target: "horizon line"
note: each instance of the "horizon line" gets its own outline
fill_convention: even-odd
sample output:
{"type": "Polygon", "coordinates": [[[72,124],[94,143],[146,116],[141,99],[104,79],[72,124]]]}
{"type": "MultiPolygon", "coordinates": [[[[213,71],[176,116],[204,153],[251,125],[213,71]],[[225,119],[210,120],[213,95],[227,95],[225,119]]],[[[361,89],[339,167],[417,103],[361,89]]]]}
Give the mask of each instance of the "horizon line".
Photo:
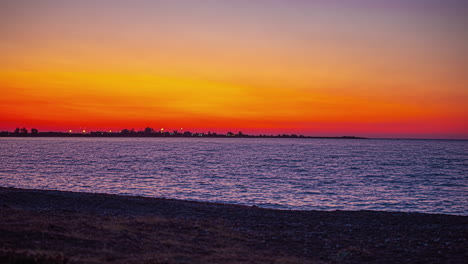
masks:
{"type": "Polygon", "coordinates": [[[87,131],[87,129],[77,132],[70,130],[68,132],[60,131],[43,131],[39,132],[36,128],[30,128],[36,132],[30,131],[23,127],[24,128],[17,128],[18,131],[0,131],[0,137],[148,137],[198,137],[239,138],[299,138],[346,139],[355,139],[400,140],[442,140],[467,141],[468,138],[441,138],[419,137],[412,138],[410,137],[374,137],[349,135],[335,136],[317,135],[311,136],[294,133],[278,133],[274,134],[270,133],[262,133],[246,134],[240,131],[236,134],[230,131],[225,133],[213,132],[209,129],[208,132],[192,132],[188,130],[173,130],[170,132],[164,129],[159,130],[155,130],[149,127],[142,130],[128,129],[122,129],[117,131],[109,130],[103,130],[87,131]],[[151,131],[145,131],[145,129],[151,129],[151,131]]]}

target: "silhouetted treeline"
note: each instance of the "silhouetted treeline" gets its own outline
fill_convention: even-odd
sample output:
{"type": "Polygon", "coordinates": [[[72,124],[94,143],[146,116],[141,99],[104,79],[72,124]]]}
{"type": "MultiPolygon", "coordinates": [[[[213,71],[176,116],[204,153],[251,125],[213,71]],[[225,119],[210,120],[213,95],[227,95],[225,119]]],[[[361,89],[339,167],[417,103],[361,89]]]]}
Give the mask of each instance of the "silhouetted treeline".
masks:
{"type": "Polygon", "coordinates": [[[136,131],[133,129],[126,129],[116,132],[95,131],[78,133],[76,132],[56,132],[52,131],[48,132],[40,132],[33,127],[30,132],[25,128],[16,128],[13,132],[5,131],[0,131],[0,137],[199,137],[222,138],[338,138],[359,139],[363,138],[353,136],[333,137],[312,137],[294,134],[260,135],[249,135],[242,132],[235,133],[231,132],[224,134],[208,132],[199,132],[181,131],[175,130],[171,132],[162,130],[155,130],[152,128],[148,127],[140,131],[136,131]]]}

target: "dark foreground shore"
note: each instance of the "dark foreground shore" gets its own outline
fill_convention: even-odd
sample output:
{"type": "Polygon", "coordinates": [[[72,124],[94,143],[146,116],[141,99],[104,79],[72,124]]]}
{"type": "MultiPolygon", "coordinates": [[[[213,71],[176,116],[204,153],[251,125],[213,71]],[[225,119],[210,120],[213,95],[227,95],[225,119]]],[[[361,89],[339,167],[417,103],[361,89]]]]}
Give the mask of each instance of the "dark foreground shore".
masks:
{"type": "Polygon", "coordinates": [[[113,195],[0,188],[0,263],[465,263],[468,259],[468,217],[462,216],[366,211],[353,212],[347,211],[292,211],[264,209],[256,207],[113,195]]]}

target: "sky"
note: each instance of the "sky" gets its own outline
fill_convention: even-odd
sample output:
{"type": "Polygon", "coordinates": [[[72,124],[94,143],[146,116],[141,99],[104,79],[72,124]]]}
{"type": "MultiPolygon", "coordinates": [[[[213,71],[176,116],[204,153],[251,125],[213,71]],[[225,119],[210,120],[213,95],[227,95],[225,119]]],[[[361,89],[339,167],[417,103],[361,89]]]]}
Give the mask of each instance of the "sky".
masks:
{"type": "Polygon", "coordinates": [[[149,127],[171,130],[225,132],[229,131],[256,134],[294,133],[312,136],[354,136],[396,138],[433,138],[468,139],[468,29],[468,2],[461,0],[318,0],[314,1],[298,0],[95,0],[68,1],[64,0],[16,0],[0,1],[0,130],[12,131],[17,127],[36,128],[40,131],[119,130],[125,128],[140,130],[149,127]]]}

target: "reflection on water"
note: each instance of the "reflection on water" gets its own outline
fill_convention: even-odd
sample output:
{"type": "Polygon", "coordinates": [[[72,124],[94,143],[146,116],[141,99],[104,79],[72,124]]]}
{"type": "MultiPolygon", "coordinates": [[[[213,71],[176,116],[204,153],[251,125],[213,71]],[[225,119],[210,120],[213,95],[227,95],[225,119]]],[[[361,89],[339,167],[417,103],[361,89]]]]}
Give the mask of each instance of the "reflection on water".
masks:
{"type": "Polygon", "coordinates": [[[234,203],[285,209],[318,209],[411,211],[468,215],[467,186],[468,164],[468,141],[416,140],[351,140],[329,139],[242,139],[140,138],[1,138],[0,143],[0,186],[127,194],[194,200],[234,203]]]}

